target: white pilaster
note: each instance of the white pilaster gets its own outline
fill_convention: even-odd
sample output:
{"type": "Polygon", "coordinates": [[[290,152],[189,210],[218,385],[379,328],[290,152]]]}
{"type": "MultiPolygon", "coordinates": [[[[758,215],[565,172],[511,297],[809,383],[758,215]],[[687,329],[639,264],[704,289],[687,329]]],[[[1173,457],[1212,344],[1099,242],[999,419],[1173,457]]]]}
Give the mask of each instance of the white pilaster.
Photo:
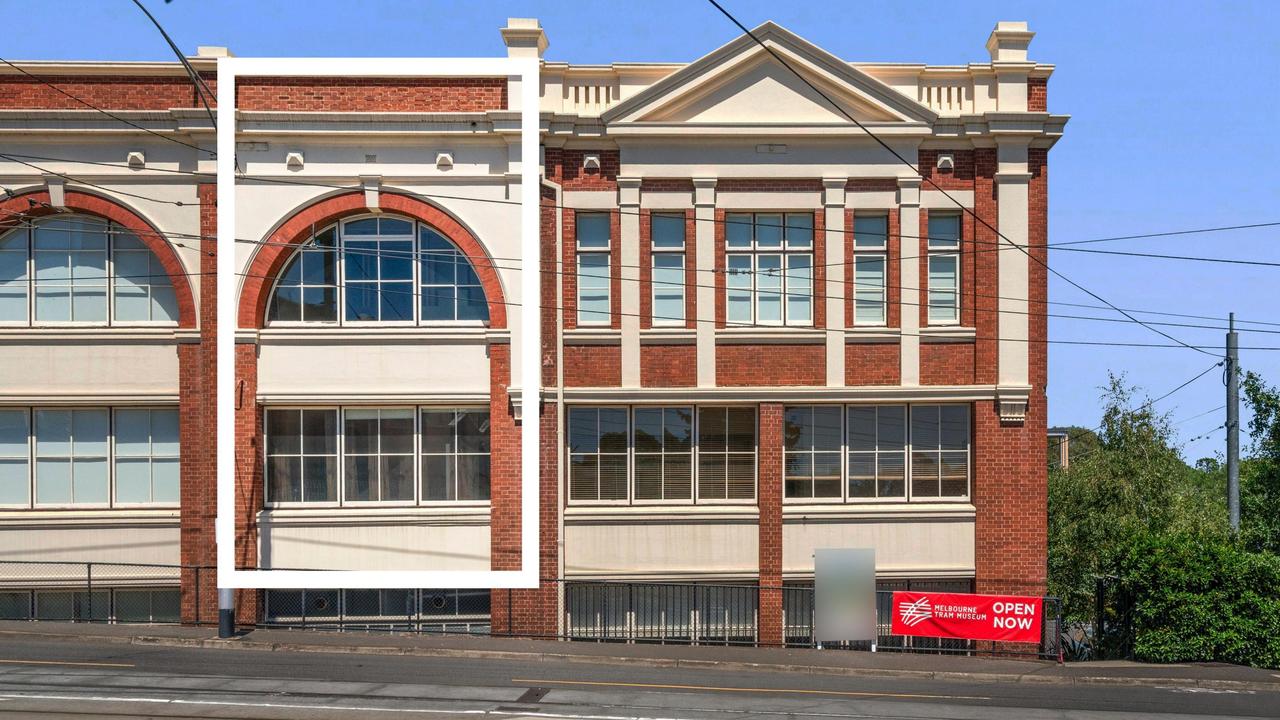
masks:
{"type": "Polygon", "coordinates": [[[897,281],[900,286],[901,305],[899,314],[901,330],[900,351],[900,384],[904,386],[918,386],[920,382],[920,310],[924,295],[920,280],[919,237],[920,233],[920,187],[922,180],[918,177],[900,177],[898,181],[898,199],[900,238],[900,275],[897,281]]]}
{"type": "Polygon", "coordinates": [[[715,222],[716,178],[694,178],[694,190],[696,254],[696,292],[697,300],[696,319],[697,387],[716,387],[715,361],[716,357],[715,334],[715,241],[716,229],[715,222]]]}
{"type": "Polygon", "coordinates": [[[845,297],[846,287],[844,283],[845,242],[845,191],[847,177],[823,178],[823,196],[825,235],[825,257],[815,261],[826,265],[826,282],[819,292],[825,292],[826,316],[826,386],[831,387],[843,387],[845,383],[845,297]]]}
{"type": "Polygon", "coordinates": [[[640,320],[639,316],[640,300],[640,217],[640,178],[618,178],[618,204],[620,216],[620,295],[622,315],[620,319],[621,333],[621,387],[640,388],[640,320]]]}
{"type": "Polygon", "coordinates": [[[1009,248],[1006,240],[1026,249],[1029,237],[1029,192],[1028,141],[1024,139],[1006,140],[1000,139],[997,148],[998,229],[1003,237],[998,257],[998,338],[998,381],[1000,385],[1029,385],[1029,317],[1029,265],[1032,261],[1025,252],[1009,248]]]}

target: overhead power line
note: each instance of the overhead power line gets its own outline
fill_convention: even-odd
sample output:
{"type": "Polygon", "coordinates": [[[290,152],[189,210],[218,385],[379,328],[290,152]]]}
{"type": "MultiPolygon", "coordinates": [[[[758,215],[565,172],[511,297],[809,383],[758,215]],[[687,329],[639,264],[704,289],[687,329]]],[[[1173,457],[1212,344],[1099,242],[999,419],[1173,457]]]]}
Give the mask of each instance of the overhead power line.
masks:
{"type": "Polygon", "coordinates": [[[216,130],[217,122],[210,105],[210,99],[215,96],[163,27],[139,0],[133,0],[134,4],[141,10],[157,29],[191,79],[198,97],[210,119],[212,125],[216,130]]]}

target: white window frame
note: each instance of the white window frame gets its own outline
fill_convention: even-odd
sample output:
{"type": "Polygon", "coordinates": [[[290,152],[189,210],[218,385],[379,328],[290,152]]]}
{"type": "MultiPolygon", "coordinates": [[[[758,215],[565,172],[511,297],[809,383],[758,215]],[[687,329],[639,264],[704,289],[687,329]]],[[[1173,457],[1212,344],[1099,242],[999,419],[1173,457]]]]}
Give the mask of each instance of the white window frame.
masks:
{"type": "MultiPolygon", "coordinates": [[[[116,320],[116,306],[115,237],[123,235],[137,238],[136,233],[114,222],[88,215],[77,214],[66,216],[48,216],[30,219],[0,236],[7,239],[20,235],[25,237],[25,279],[18,283],[26,285],[26,315],[24,320],[0,320],[0,327],[36,328],[127,327],[131,328],[178,327],[181,313],[176,288],[166,273],[162,280],[168,283],[173,296],[173,308],[175,316],[173,320],[116,320]],[[106,235],[105,268],[102,280],[105,293],[106,320],[49,320],[36,318],[36,300],[37,292],[35,234],[42,220],[76,223],[87,229],[91,225],[106,235]]],[[[139,239],[150,254],[149,259],[159,260],[154,251],[139,239]]],[[[148,288],[158,284],[148,281],[148,288]]],[[[152,295],[149,288],[148,299],[152,295]]]]}
{"type": "Polygon", "coordinates": [[[339,487],[340,505],[344,507],[410,507],[419,503],[421,493],[418,484],[420,480],[420,423],[416,407],[395,405],[380,407],[343,407],[339,409],[338,456],[340,483],[339,487]],[[386,500],[381,498],[381,472],[380,461],[385,456],[405,457],[407,453],[383,453],[381,427],[383,413],[409,413],[411,422],[411,449],[408,455],[411,468],[412,497],[407,500],[386,500]],[[358,457],[375,458],[378,464],[372,480],[378,485],[376,492],[378,499],[362,500],[348,499],[346,465],[348,457],[358,457]],[[348,452],[347,444],[348,440],[347,426],[348,416],[353,411],[357,413],[376,413],[376,435],[377,451],[373,453],[361,453],[354,455],[348,452]]]}
{"type": "MultiPolygon", "coordinates": [[[[443,404],[418,404],[414,405],[384,404],[366,406],[356,405],[305,405],[288,404],[284,405],[267,405],[262,408],[262,441],[261,446],[263,509],[269,509],[396,508],[473,509],[490,507],[492,495],[492,465],[490,471],[490,500],[425,500],[422,485],[422,469],[423,451],[421,415],[425,411],[472,411],[491,412],[489,405],[443,404]],[[275,411],[296,411],[315,410],[337,411],[335,471],[336,492],[334,501],[269,501],[268,456],[268,413],[275,411]],[[346,500],[346,414],[348,410],[410,410],[413,415],[413,499],[408,501],[346,500]]],[[[492,464],[492,439],[491,434],[489,459],[492,464]]],[[[490,420],[492,432],[492,414],[490,420]]],[[[461,453],[470,455],[479,453],[461,453]]]]}
{"type": "Polygon", "coordinates": [[[782,459],[782,494],[785,501],[808,504],[834,504],[848,501],[847,452],[847,425],[845,416],[846,412],[845,406],[837,406],[821,404],[797,404],[784,406],[783,417],[784,433],[782,459]],[[817,450],[811,449],[787,450],[785,437],[786,411],[793,408],[807,408],[812,409],[834,407],[840,410],[840,430],[841,442],[836,450],[817,450]],[[812,494],[816,486],[816,479],[811,471],[809,478],[811,494],[805,497],[791,497],[786,494],[787,476],[787,457],[807,454],[810,458],[811,468],[815,455],[832,453],[839,455],[839,472],[838,485],[840,492],[837,496],[819,497],[812,494]]]}
{"type": "MultiPolygon", "coordinates": [[[[0,410],[20,412],[26,423],[26,475],[27,501],[23,503],[0,503],[0,509],[69,510],[136,509],[173,509],[181,506],[181,474],[179,474],[179,499],[175,502],[153,502],[137,503],[117,502],[116,497],[116,463],[119,458],[116,451],[116,435],[118,427],[117,412],[121,410],[178,411],[179,407],[170,405],[118,406],[95,406],[36,406],[2,407],[0,410]],[[41,410],[65,411],[88,410],[105,411],[107,415],[107,446],[105,455],[107,479],[107,501],[103,503],[78,503],[74,502],[68,503],[37,503],[37,487],[36,412],[41,410]]],[[[177,456],[159,456],[165,458],[176,458],[180,465],[182,456],[181,439],[182,415],[178,414],[179,446],[177,456]]],[[[6,454],[5,459],[15,459],[23,456],[6,454]]],[[[75,455],[66,456],[72,463],[75,455]]]]}
{"type": "Polygon", "coordinates": [[[607,211],[575,211],[574,222],[576,289],[575,306],[576,325],[584,327],[608,327],[612,325],[613,316],[612,305],[613,294],[612,283],[613,274],[612,259],[613,234],[611,213],[607,211]],[[584,311],[582,303],[584,284],[583,266],[582,261],[587,255],[597,259],[603,256],[605,269],[604,284],[605,301],[607,309],[603,314],[603,318],[597,316],[601,314],[595,311],[584,311]],[[609,233],[604,247],[583,247],[578,225],[580,219],[586,216],[605,216],[609,233]]]}
{"type": "MultiPolygon", "coordinates": [[[[455,448],[451,453],[427,453],[424,448],[423,438],[422,415],[427,412],[453,412],[456,418],[458,412],[474,412],[481,411],[490,413],[490,432],[493,420],[491,410],[488,406],[448,406],[420,405],[415,408],[415,420],[416,426],[415,435],[416,449],[415,454],[416,489],[418,505],[429,507],[485,507],[490,504],[490,500],[427,500],[423,489],[422,464],[426,455],[451,457],[456,463],[461,456],[474,456],[487,455],[490,462],[490,483],[489,494],[492,499],[492,431],[490,435],[490,449],[488,453],[462,452],[455,448]]],[[[455,483],[460,479],[455,476],[455,483]]],[[[454,434],[456,439],[457,433],[456,428],[454,434]]],[[[455,486],[455,497],[458,490],[455,486]]]]}
{"type": "MultiPolygon", "coordinates": [[[[974,428],[972,403],[852,403],[837,406],[841,408],[841,496],[837,498],[787,497],[785,489],[786,476],[785,461],[787,455],[802,451],[788,451],[785,446],[785,437],[781,446],[782,460],[783,503],[791,505],[838,504],[861,505],[917,503],[949,503],[962,504],[971,502],[974,481],[973,470],[973,436],[974,428]],[[849,492],[849,455],[853,452],[873,454],[878,459],[881,452],[898,452],[894,451],[850,451],[848,437],[848,409],[859,407],[886,407],[904,407],[904,417],[906,442],[903,448],[904,468],[903,478],[905,485],[903,495],[888,497],[850,497],[849,492]],[[916,497],[913,491],[912,455],[915,449],[911,428],[911,420],[913,409],[926,407],[965,407],[968,414],[968,438],[965,450],[922,449],[921,452],[931,452],[938,456],[943,452],[964,452],[966,456],[966,493],[962,495],[930,495],[916,497]]],[[[794,407],[822,407],[823,403],[797,403],[787,405],[783,410],[794,407]]]]}
{"type": "Polygon", "coordinates": [[[816,292],[815,252],[816,236],[814,211],[734,211],[725,214],[724,266],[726,275],[725,287],[726,327],[772,326],[813,327],[816,321],[816,307],[818,300],[816,292]],[[803,257],[809,259],[808,278],[809,317],[804,320],[792,320],[790,310],[789,296],[801,294],[790,292],[792,269],[792,258],[803,257]],[[808,216],[810,233],[808,246],[792,246],[787,236],[789,216],[808,216]],[[760,246],[757,229],[760,225],[760,216],[776,216],[780,219],[779,244],[775,246],[760,246]],[[749,246],[729,246],[729,225],[746,225],[742,220],[732,218],[742,215],[750,216],[751,241],[749,246]],[[748,293],[750,298],[750,321],[729,319],[730,295],[748,293]],[[776,294],[780,307],[780,320],[761,321],[759,307],[762,293],[776,294]],[[776,288],[767,286],[763,291],[759,279],[762,275],[773,278],[775,270],[760,270],[760,258],[766,256],[777,256],[779,264],[777,272],[778,283],[776,288]],[[746,272],[750,277],[750,288],[732,288],[729,277],[746,272]],[[734,257],[749,257],[750,269],[736,270],[730,268],[734,257]]]}
{"type": "MultiPolygon", "coordinates": [[[[620,409],[626,411],[627,423],[627,461],[626,498],[614,500],[585,500],[572,498],[566,479],[566,503],[571,506],[630,506],[638,508],[703,505],[704,506],[753,505],[758,502],[759,488],[759,407],[754,404],[722,403],[699,405],[695,404],[665,403],[635,405],[593,404],[567,405],[564,412],[564,421],[568,427],[569,410],[576,408],[585,409],[620,409]],[[678,408],[692,410],[690,499],[637,499],[635,491],[635,410],[646,409],[663,409],[678,408]],[[755,443],[752,450],[753,466],[752,497],[740,499],[702,499],[698,497],[699,461],[702,451],[699,440],[701,409],[741,408],[751,409],[755,418],[755,443]]],[[[571,452],[567,432],[562,450],[563,465],[569,469],[571,452]]],[[[746,455],[742,452],[714,451],[715,455],[746,455]]],[[[622,453],[606,453],[613,456],[622,453]]]]}
{"type": "Polygon", "coordinates": [[[851,244],[853,261],[853,282],[852,295],[853,299],[852,318],[854,327],[882,327],[888,324],[888,288],[889,258],[888,243],[889,219],[887,211],[884,212],[871,212],[855,214],[853,239],[851,244]],[[858,262],[864,260],[878,260],[882,263],[881,282],[878,288],[879,296],[880,319],[876,321],[868,321],[860,320],[858,315],[859,293],[862,287],[858,281],[858,262]],[[883,220],[885,233],[878,245],[872,244],[863,245],[859,243],[859,235],[857,231],[857,222],[859,218],[874,218],[883,220]]]}
{"type": "MultiPolygon", "coordinates": [[[[487,327],[491,320],[449,320],[423,319],[421,307],[424,287],[442,287],[442,285],[424,285],[421,266],[424,253],[420,240],[423,229],[432,231],[454,246],[459,258],[466,261],[476,275],[475,264],[450,238],[430,224],[408,216],[383,214],[379,215],[363,214],[342,219],[313,231],[308,239],[291,252],[281,271],[272,281],[268,302],[265,326],[269,328],[332,327],[368,328],[375,327],[487,327]],[[346,277],[346,245],[348,237],[345,228],[351,223],[372,218],[385,218],[409,223],[413,229],[409,235],[351,235],[355,242],[362,238],[375,241],[409,242],[411,271],[409,279],[388,281],[394,284],[408,284],[410,288],[412,317],[407,320],[347,320],[346,315],[348,284],[346,277]],[[334,231],[336,320],[270,320],[271,309],[281,285],[285,269],[300,258],[300,254],[308,251],[316,252],[314,243],[316,237],[330,230],[334,231]]],[[[352,253],[369,254],[376,259],[380,258],[381,248],[374,250],[354,249],[352,253]]],[[[356,285],[381,287],[385,282],[379,277],[378,281],[357,281],[356,285]]],[[[330,286],[304,283],[298,288],[330,286]]],[[[491,301],[485,289],[486,311],[491,301]]],[[[457,313],[455,296],[455,318],[457,313]]],[[[479,287],[484,288],[482,280],[479,287]]]]}
{"type": "MultiPolygon", "coordinates": [[[[963,232],[963,218],[960,214],[937,212],[936,217],[956,218],[958,236],[954,242],[935,242],[932,232],[927,230],[926,278],[928,287],[925,316],[926,324],[930,326],[955,326],[960,324],[962,276],[961,251],[963,232]],[[932,266],[935,259],[948,259],[954,263],[954,288],[938,288],[939,293],[952,293],[955,301],[949,305],[937,305],[936,308],[949,307],[952,311],[952,318],[935,320],[932,316],[935,305],[933,299],[934,295],[932,266]]],[[[931,211],[929,217],[930,228],[936,215],[931,211]]]]}
{"type": "Polygon", "coordinates": [[[688,241],[685,214],[681,212],[652,212],[650,222],[651,276],[651,322],[654,327],[685,327],[687,320],[686,313],[687,297],[686,283],[687,265],[686,250],[688,241]],[[658,247],[654,231],[657,217],[678,219],[681,230],[681,241],[679,247],[671,246],[658,247]],[[679,284],[660,283],[656,280],[659,270],[658,266],[659,258],[679,258],[681,280],[679,284]],[[680,312],[678,318],[670,316],[659,316],[657,309],[660,287],[665,289],[665,293],[672,294],[678,291],[680,298],[680,312]]]}
{"type": "Polygon", "coordinates": [[[631,406],[629,413],[628,449],[628,501],[634,505],[688,505],[697,503],[697,405],[663,404],[650,406],[643,405],[631,406]],[[686,410],[690,411],[690,449],[687,454],[690,462],[690,493],[688,498],[666,498],[666,459],[667,455],[682,456],[687,453],[668,451],[663,442],[663,448],[657,452],[640,452],[635,448],[636,413],[646,409],[664,412],[663,426],[665,436],[665,411],[669,409],[686,410]],[[662,483],[662,498],[638,498],[636,491],[636,460],[639,455],[650,456],[657,456],[660,460],[663,472],[662,483]]]}
{"type": "Polygon", "coordinates": [[[109,443],[111,456],[110,465],[110,483],[111,501],[114,507],[180,507],[181,501],[181,414],[179,409],[175,407],[166,408],[158,407],[113,407],[111,411],[109,443]],[[122,459],[139,459],[145,457],[148,462],[148,468],[151,474],[150,481],[150,489],[153,497],[155,489],[154,467],[156,459],[169,460],[176,460],[178,464],[178,501],[172,503],[151,501],[140,503],[125,503],[117,500],[117,465],[122,458],[118,451],[117,444],[118,429],[120,425],[118,418],[121,411],[144,411],[148,412],[148,432],[149,454],[145,456],[127,455],[122,459]],[[154,448],[153,425],[152,421],[153,413],[159,411],[168,411],[176,414],[179,443],[177,455],[156,455],[154,448]]]}
{"type": "Polygon", "coordinates": [[[634,500],[633,481],[634,476],[633,459],[634,453],[633,416],[629,406],[591,404],[587,405],[567,406],[564,413],[566,431],[564,449],[565,485],[567,503],[575,505],[624,506],[632,504],[634,500]],[[575,453],[570,450],[569,416],[572,409],[611,410],[621,410],[626,416],[626,450],[622,452],[600,452],[599,447],[599,420],[597,412],[596,435],[596,451],[589,453],[575,453]],[[625,497],[615,499],[600,499],[600,470],[599,457],[604,456],[616,457],[620,455],[625,456],[625,497]],[[597,459],[596,466],[595,499],[572,499],[572,457],[576,455],[594,455],[597,459]]]}

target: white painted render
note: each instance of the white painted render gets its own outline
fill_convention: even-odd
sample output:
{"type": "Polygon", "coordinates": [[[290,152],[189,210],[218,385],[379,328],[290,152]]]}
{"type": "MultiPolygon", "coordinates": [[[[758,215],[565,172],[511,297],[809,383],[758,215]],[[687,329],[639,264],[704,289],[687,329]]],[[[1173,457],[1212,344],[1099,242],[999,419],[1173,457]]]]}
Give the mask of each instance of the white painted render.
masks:
{"type": "Polygon", "coordinates": [[[0,333],[4,340],[0,357],[0,404],[23,404],[53,400],[81,403],[95,403],[109,397],[114,402],[162,401],[175,404],[178,396],[178,353],[172,330],[143,334],[135,341],[114,338],[100,330],[90,339],[71,333],[51,335],[17,331],[0,333]]]}
{"type": "Polygon", "coordinates": [[[490,567],[490,545],[487,507],[473,508],[381,510],[362,511],[358,509],[265,511],[259,514],[259,563],[263,569],[385,570],[434,570],[487,571],[490,567]]]}
{"type": "MultiPolygon", "coordinates": [[[[818,548],[841,547],[870,547],[876,549],[876,575],[887,577],[941,577],[972,576],[975,568],[974,541],[975,524],[972,518],[911,518],[854,520],[844,519],[798,521],[784,514],[783,533],[783,575],[811,576],[813,572],[813,551],[818,548]]],[[[923,512],[911,508],[907,513],[923,516],[923,512]]]]}

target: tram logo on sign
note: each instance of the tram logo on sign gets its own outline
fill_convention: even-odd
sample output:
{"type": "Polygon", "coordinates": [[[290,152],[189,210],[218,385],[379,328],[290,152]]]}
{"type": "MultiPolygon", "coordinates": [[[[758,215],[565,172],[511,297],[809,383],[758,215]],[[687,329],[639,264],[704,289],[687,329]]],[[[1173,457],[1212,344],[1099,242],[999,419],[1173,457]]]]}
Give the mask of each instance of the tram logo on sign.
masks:
{"type": "Polygon", "coordinates": [[[932,618],[933,615],[931,606],[928,597],[921,597],[912,602],[903,602],[899,604],[899,612],[902,623],[909,627],[913,627],[923,621],[932,618]]]}

